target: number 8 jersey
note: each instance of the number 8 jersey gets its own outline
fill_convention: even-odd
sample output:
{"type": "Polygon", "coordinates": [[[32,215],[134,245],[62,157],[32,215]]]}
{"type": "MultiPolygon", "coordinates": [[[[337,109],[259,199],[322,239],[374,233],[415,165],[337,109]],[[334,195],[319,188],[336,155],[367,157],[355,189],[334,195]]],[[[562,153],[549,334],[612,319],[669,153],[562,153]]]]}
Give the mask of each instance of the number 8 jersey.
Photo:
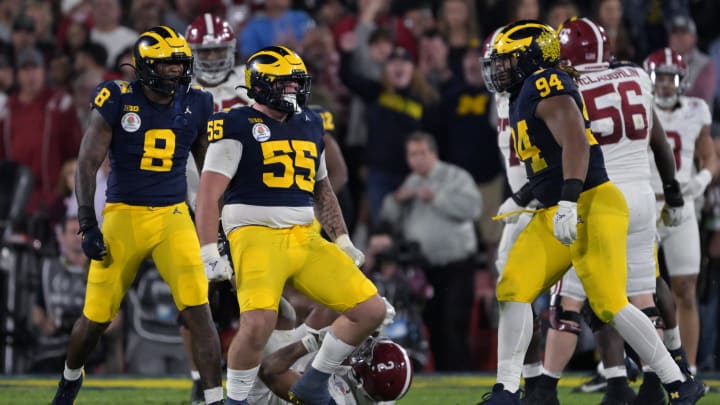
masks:
{"type": "Polygon", "coordinates": [[[546,98],[561,95],[571,95],[585,118],[585,134],[590,145],[590,154],[587,174],[584,184],[584,190],[590,189],[609,180],[605,170],[602,152],[591,131],[583,100],[575,84],[568,74],[557,68],[550,68],[536,72],[525,80],[519,93],[510,100],[510,117],[511,131],[516,152],[519,158],[524,162],[528,179],[532,188],[533,195],[546,207],[556,205],[559,199],[563,182],[562,161],[562,149],[543,120],[535,117],[535,111],[539,102],[546,98]]]}
{"type": "Polygon", "coordinates": [[[146,98],[138,81],[130,82],[115,80],[99,84],[90,105],[99,112],[112,129],[112,137],[109,154],[111,169],[107,186],[107,203],[117,202],[145,206],[166,206],[183,202],[186,197],[186,163],[191,146],[199,133],[204,133],[208,120],[213,110],[213,102],[211,94],[197,88],[179,88],[169,105],[154,104],[146,98]]]}

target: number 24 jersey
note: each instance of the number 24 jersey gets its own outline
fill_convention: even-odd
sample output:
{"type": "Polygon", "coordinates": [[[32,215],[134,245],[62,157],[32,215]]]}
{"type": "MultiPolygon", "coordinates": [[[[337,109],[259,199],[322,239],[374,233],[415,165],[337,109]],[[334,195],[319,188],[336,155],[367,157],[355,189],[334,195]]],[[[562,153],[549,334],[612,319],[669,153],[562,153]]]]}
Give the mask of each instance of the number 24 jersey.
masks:
{"type": "Polygon", "coordinates": [[[211,94],[197,88],[179,88],[169,105],[153,104],[143,93],[141,84],[137,81],[129,82],[116,80],[100,83],[91,101],[92,107],[100,113],[112,129],[112,138],[109,154],[111,168],[107,188],[107,201],[146,206],[166,206],[183,202],[186,197],[186,165],[189,152],[198,135],[205,132],[208,120],[213,110],[213,100],[211,94]]]}
{"type": "Polygon", "coordinates": [[[517,155],[524,162],[528,179],[534,196],[546,207],[556,205],[559,199],[563,181],[562,162],[562,149],[543,120],[534,116],[538,103],[544,99],[561,95],[571,95],[582,114],[585,122],[585,135],[590,145],[590,154],[588,170],[584,185],[585,191],[609,180],[604,165],[602,152],[590,129],[590,125],[583,100],[574,82],[568,74],[558,68],[548,68],[534,73],[525,80],[518,94],[510,100],[509,112],[512,137],[517,155]]]}

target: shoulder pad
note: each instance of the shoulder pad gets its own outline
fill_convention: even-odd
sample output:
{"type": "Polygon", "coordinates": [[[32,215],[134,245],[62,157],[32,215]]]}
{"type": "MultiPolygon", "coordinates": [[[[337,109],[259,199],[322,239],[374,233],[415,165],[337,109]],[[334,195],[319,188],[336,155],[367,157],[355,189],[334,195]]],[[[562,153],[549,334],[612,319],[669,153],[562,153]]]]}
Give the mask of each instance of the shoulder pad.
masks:
{"type": "Polygon", "coordinates": [[[540,99],[554,96],[562,94],[567,94],[577,90],[577,88],[574,81],[567,73],[560,69],[554,68],[540,70],[529,77],[528,77],[523,85],[522,93],[533,99],[540,99]]]}
{"type": "Polygon", "coordinates": [[[643,68],[639,65],[631,61],[623,60],[611,60],[610,63],[609,67],[615,69],[613,68],[628,67],[633,67],[642,69],[643,68]]]}

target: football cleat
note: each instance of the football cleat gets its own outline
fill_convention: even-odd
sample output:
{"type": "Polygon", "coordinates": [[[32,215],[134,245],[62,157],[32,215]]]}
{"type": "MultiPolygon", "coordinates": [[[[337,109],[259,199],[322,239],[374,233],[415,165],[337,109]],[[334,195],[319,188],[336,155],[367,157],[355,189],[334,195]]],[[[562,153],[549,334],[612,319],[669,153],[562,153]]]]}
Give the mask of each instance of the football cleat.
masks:
{"type": "Polygon", "coordinates": [[[63,375],[58,385],[58,388],[51,404],[52,405],[73,405],[76,398],[82,385],[85,373],[83,369],[80,379],[72,381],[66,380],[63,375]]]}
{"type": "Polygon", "coordinates": [[[607,386],[607,382],[606,378],[599,373],[596,372],[589,380],[577,387],[572,390],[575,393],[588,393],[601,392],[605,390],[607,386]]]}
{"type": "Polygon", "coordinates": [[[665,384],[665,388],[668,393],[670,405],[694,405],[705,393],[705,386],[691,376],[687,376],[687,380],[683,382],[677,381],[669,384],[665,384]]]}
{"type": "Polygon", "coordinates": [[[190,402],[191,405],[205,405],[204,394],[201,384],[200,380],[193,380],[191,391],[191,395],[190,402]]]}
{"type": "Polygon", "coordinates": [[[544,387],[538,386],[528,395],[522,401],[523,405],[560,405],[558,397],[558,393],[556,389],[548,389],[544,387]]]}
{"type": "Polygon", "coordinates": [[[645,372],[643,376],[643,380],[638,392],[637,398],[634,403],[638,405],[666,405],[666,400],[665,391],[657,374],[650,372],[645,372]]]}
{"type": "Polygon", "coordinates": [[[476,405],[522,405],[520,398],[520,391],[513,393],[505,390],[503,384],[497,383],[492,387],[492,391],[483,395],[482,399],[483,400],[476,405]]]}
{"type": "Polygon", "coordinates": [[[615,385],[609,384],[601,401],[600,405],[634,405],[637,396],[633,389],[625,383],[622,385],[615,385]]]}
{"type": "Polygon", "coordinates": [[[304,373],[301,378],[292,385],[288,394],[291,403],[301,405],[329,404],[332,399],[329,392],[328,385],[329,374],[321,372],[311,367],[304,373]]]}

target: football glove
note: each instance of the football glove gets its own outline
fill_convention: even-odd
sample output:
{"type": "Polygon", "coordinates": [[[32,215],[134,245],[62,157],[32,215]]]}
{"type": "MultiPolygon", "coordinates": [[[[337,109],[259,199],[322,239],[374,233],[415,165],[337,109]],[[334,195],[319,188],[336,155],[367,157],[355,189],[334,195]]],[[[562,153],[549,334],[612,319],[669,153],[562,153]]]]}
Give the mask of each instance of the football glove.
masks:
{"type": "Polygon", "coordinates": [[[687,196],[694,200],[704,194],[705,190],[712,180],[712,175],[708,169],[702,169],[699,173],[694,176],[689,182],[682,187],[682,194],[687,196]]]}
{"type": "Polygon", "coordinates": [[[301,338],[301,342],[306,349],[308,353],[312,353],[318,351],[321,345],[323,340],[330,328],[330,326],[325,327],[319,330],[316,330],[306,325],[307,333],[304,337],[301,338]]]}
{"type": "Polygon", "coordinates": [[[104,240],[103,235],[98,226],[93,207],[85,206],[80,206],[78,209],[78,217],[80,228],[80,233],[82,236],[82,249],[86,256],[93,260],[102,260],[107,253],[107,249],[104,240]]]}
{"type": "Polygon", "coordinates": [[[569,246],[577,239],[577,224],[578,220],[577,213],[577,203],[562,200],[558,202],[558,208],[553,218],[553,232],[555,237],[564,245],[569,246]]]}
{"type": "Polygon", "coordinates": [[[338,237],[335,241],[335,243],[346,255],[350,257],[353,262],[356,266],[360,267],[364,264],[365,258],[364,253],[355,247],[347,234],[343,234],[338,237]]]}
{"type": "Polygon", "coordinates": [[[203,262],[206,276],[209,282],[216,282],[228,280],[232,277],[233,271],[228,261],[219,254],[217,246],[217,243],[210,243],[201,247],[201,255],[203,262]]]}
{"type": "Polygon", "coordinates": [[[664,225],[670,227],[677,226],[682,222],[684,201],[678,182],[674,180],[669,183],[664,185],[663,184],[665,203],[661,212],[661,219],[664,225]]]}
{"type": "Polygon", "coordinates": [[[392,324],[396,315],[396,311],[393,305],[384,297],[382,297],[386,307],[386,314],[381,326],[381,328],[392,324]]]}

